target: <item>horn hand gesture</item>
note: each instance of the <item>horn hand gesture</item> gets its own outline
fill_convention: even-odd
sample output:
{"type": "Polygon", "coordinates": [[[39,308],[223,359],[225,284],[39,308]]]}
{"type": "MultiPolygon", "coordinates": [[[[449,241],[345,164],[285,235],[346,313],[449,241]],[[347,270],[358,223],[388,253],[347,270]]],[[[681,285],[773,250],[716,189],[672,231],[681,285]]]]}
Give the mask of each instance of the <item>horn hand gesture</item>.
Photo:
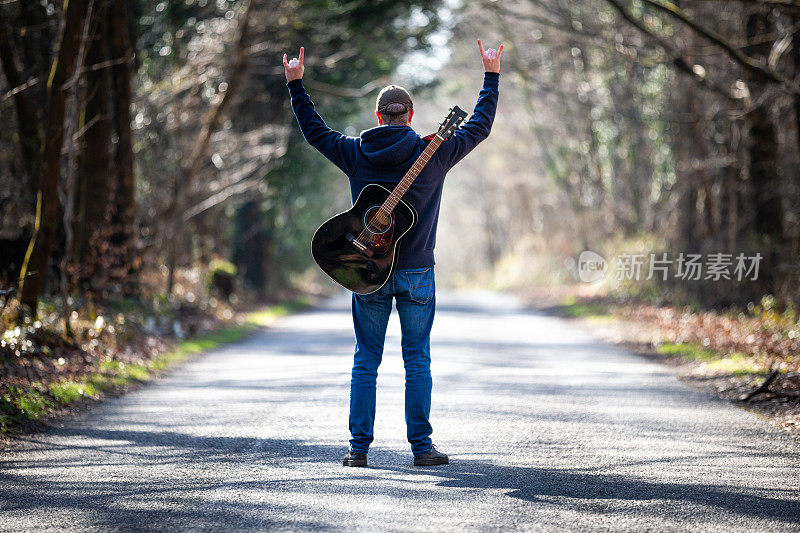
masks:
{"type": "Polygon", "coordinates": [[[492,48],[484,49],[480,39],[477,39],[477,43],[481,54],[485,72],[490,72],[499,73],[500,69],[500,57],[503,50],[503,45],[501,44],[498,50],[492,48]]]}
{"type": "Polygon", "coordinates": [[[286,78],[288,82],[298,79],[302,79],[304,72],[304,47],[300,47],[299,58],[293,58],[287,62],[287,54],[284,54],[283,59],[283,66],[284,64],[286,78]]]}

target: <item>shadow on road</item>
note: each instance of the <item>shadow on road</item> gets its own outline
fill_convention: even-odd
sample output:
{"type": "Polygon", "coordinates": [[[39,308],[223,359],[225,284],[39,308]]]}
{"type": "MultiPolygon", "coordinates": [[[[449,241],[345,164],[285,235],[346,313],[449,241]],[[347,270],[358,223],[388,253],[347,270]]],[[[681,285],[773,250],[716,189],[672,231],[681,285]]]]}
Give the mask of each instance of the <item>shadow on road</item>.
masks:
{"type": "MultiPolygon", "coordinates": [[[[794,496],[787,491],[787,500],[742,493],[731,487],[719,485],[680,483],[656,483],[615,475],[605,475],[569,470],[495,465],[488,461],[464,460],[455,459],[449,466],[424,468],[381,466],[372,468],[406,474],[422,474],[439,478],[436,486],[469,489],[506,489],[506,496],[533,502],[544,501],[549,497],[568,498],[573,499],[575,508],[582,508],[596,500],[609,500],[667,502],[675,504],[688,503],[709,507],[715,507],[741,516],[762,518],[795,523],[800,515],[800,502],[790,500],[794,496]]],[[[611,506],[606,512],[614,510],[611,506]]]]}
{"type": "MultiPolygon", "coordinates": [[[[655,514],[661,506],[689,503],[711,512],[714,508],[745,517],[756,517],[792,523],[800,516],[800,503],[789,493],[786,500],[762,496],[724,485],[681,483],[658,483],[617,475],[606,475],[573,469],[554,469],[494,464],[491,460],[457,459],[447,466],[423,468],[410,466],[410,454],[380,448],[370,455],[375,466],[365,469],[346,469],[338,465],[344,446],[290,440],[186,435],[178,432],[58,428],[53,434],[100,440],[105,444],[85,445],[99,461],[89,464],[63,457],[56,462],[0,461],[3,511],[49,508],[55,511],[90,511],[99,525],[117,525],[120,520],[130,520],[132,524],[181,519],[195,527],[225,524],[265,527],[326,528],[332,524],[279,519],[299,511],[299,516],[309,516],[309,509],[287,497],[284,509],[260,509],[234,495],[244,492],[254,497],[269,491],[286,493],[316,491],[327,482],[359,481],[358,494],[389,495],[397,488],[387,482],[385,472],[400,474],[416,488],[436,494],[435,487],[508,491],[505,496],[531,502],[544,502],[556,496],[563,505],[578,509],[602,504],[604,512],[613,512],[627,500],[650,503],[655,514]],[[100,469],[130,468],[134,463],[148,472],[168,472],[178,464],[185,469],[198,468],[197,475],[181,476],[183,480],[173,480],[167,475],[157,479],[90,481],[35,480],[8,472],[16,468],[32,469],[93,467],[100,469]],[[225,464],[248,465],[255,479],[226,481],[223,476],[203,476],[203,471],[225,469],[225,464]],[[291,479],[276,479],[263,473],[276,466],[288,466],[308,473],[291,479]],[[131,498],[155,502],[146,509],[127,509],[131,498]],[[203,499],[210,491],[231,495],[230,499],[203,499]],[[331,468],[310,467],[307,463],[328,464],[331,468]],[[172,465],[161,470],[158,465],[172,465]]],[[[62,447],[30,437],[29,444],[40,445],[37,450],[76,450],[74,438],[62,447]]]]}

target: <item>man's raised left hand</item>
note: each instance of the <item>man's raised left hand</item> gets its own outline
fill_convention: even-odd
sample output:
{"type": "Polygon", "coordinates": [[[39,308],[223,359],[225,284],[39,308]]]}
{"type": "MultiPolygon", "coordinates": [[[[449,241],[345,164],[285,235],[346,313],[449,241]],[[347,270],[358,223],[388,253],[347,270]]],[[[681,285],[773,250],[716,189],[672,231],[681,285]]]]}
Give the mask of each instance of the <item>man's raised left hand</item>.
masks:
{"type": "Polygon", "coordinates": [[[490,72],[499,73],[500,69],[500,59],[503,49],[502,43],[497,51],[494,48],[484,49],[481,41],[479,38],[477,41],[484,67],[485,72],[490,72]]]}

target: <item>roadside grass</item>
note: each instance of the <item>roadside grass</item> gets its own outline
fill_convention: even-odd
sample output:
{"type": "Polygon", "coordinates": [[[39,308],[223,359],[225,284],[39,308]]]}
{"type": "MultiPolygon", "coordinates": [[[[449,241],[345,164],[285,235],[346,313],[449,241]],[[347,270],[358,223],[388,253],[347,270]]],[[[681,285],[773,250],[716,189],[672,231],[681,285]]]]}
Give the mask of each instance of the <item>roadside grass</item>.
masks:
{"type": "Polygon", "coordinates": [[[113,360],[104,360],[96,371],[76,379],[65,379],[46,386],[39,382],[34,382],[28,387],[11,387],[0,395],[0,433],[10,433],[18,427],[41,418],[59,408],[63,408],[86,398],[99,398],[102,394],[130,385],[149,381],[159,372],[169,368],[193,354],[208,351],[239,340],[258,329],[269,325],[277,318],[311,305],[307,300],[299,300],[290,303],[270,306],[247,314],[243,323],[223,327],[198,336],[180,341],[170,350],[159,354],[142,363],[129,363],[113,360]]]}
{"type": "MultiPolygon", "coordinates": [[[[768,369],[755,358],[741,352],[735,352],[727,353],[713,350],[696,343],[688,342],[675,342],[665,341],[655,346],[657,353],[664,356],[679,358],[685,361],[701,361],[707,369],[713,371],[739,377],[758,376],[764,376],[768,374],[768,369]]],[[[560,315],[572,318],[578,318],[600,324],[613,322],[626,319],[622,315],[614,311],[613,307],[602,300],[584,299],[568,296],[562,300],[557,309],[560,315]]]]}
{"type": "Polygon", "coordinates": [[[714,352],[694,343],[677,343],[667,342],[657,346],[657,350],[659,354],[670,356],[679,356],[687,360],[712,361],[720,356],[714,352]]]}
{"type": "Polygon", "coordinates": [[[703,306],[692,294],[677,294],[639,290],[634,293],[622,287],[589,290],[581,286],[564,288],[561,292],[530,290],[532,303],[540,293],[562,296],[554,300],[561,304],[548,308],[554,315],[579,320],[600,337],[633,352],[675,368],[678,375],[693,386],[717,397],[744,405],[799,440],[800,436],[800,350],[800,311],[790,303],[780,304],[773,295],[765,295],[743,307],[711,308],[703,306]],[[563,298],[565,292],[574,296],[563,298]]]}
{"type": "Polygon", "coordinates": [[[579,300],[574,296],[566,296],[558,307],[558,311],[564,316],[571,318],[579,318],[586,319],[593,322],[600,322],[613,321],[617,319],[606,304],[600,301],[586,300],[579,300]]]}
{"type": "Polygon", "coordinates": [[[656,346],[657,352],[662,355],[679,357],[688,361],[702,361],[708,369],[736,376],[751,376],[766,375],[768,370],[755,362],[753,358],[739,352],[735,352],[728,354],[718,352],[705,348],[698,344],[686,342],[682,343],[673,343],[667,342],[656,346]]]}

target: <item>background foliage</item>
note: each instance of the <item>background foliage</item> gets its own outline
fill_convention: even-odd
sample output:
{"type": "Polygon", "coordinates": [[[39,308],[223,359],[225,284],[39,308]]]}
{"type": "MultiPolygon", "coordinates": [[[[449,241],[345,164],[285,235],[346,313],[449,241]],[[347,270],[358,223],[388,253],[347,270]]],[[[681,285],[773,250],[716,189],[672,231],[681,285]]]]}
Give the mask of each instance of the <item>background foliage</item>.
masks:
{"type": "Polygon", "coordinates": [[[782,306],[797,305],[800,276],[799,120],[800,98],[800,9],[790,2],[748,0],[669,3],[661,0],[503,1],[390,1],[75,0],[64,13],[61,2],[12,0],[0,4],[0,109],[6,126],[0,132],[0,274],[5,290],[18,289],[23,304],[52,299],[65,317],[91,303],[131,299],[151,305],[163,299],[193,304],[206,296],[184,286],[185,280],[204,279],[211,260],[229,260],[237,267],[235,299],[280,299],[297,289],[317,291],[329,288],[312,267],[307,242],[318,223],[348,204],[345,178],[303,142],[290,111],[280,58],[304,45],[307,51],[306,87],[329,125],[352,136],[373,125],[372,98],[389,81],[407,85],[416,96],[415,129],[429,134],[450,104],[472,108],[482,76],[473,38],[505,43],[501,101],[493,135],[449,175],[437,248],[442,281],[511,287],[574,281],[575,259],[586,248],[611,257],[624,251],[763,253],[761,276],[755,283],[670,281],[618,288],[644,296],[711,307],[744,306],[769,294],[782,306]],[[43,199],[37,242],[37,194],[43,199]],[[50,71],[68,81],[53,86],[50,71]],[[27,249],[31,263],[21,271],[27,249]]]}

